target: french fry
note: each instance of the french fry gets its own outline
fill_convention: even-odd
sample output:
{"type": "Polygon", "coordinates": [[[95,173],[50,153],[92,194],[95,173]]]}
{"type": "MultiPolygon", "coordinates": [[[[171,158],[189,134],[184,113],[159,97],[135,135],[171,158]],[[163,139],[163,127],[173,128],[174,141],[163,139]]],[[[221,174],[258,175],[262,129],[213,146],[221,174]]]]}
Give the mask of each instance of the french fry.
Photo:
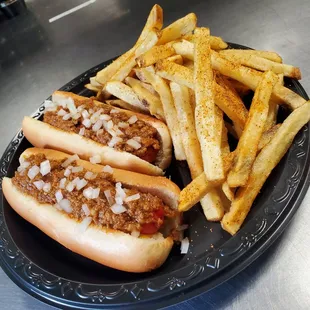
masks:
{"type": "Polygon", "coordinates": [[[190,69],[193,70],[194,70],[194,62],[190,60],[185,60],[183,64],[184,67],[185,65],[185,67],[190,69]]]}
{"type": "Polygon", "coordinates": [[[183,57],[180,55],[173,55],[175,56],[171,56],[167,58],[167,60],[175,63],[181,65],[183,65],[183,57]]]}
{"type": "Polygon", "coordinates": [[[128,57],[128,58],[111,78],[112,81],[123,81],[128,75],[135,66],[136,64],[136,58],[145,53],[149,50],[158,42],[159,34],[156,30],[150,30],[144,41],[137,45],[134,53],[128,57]]]}
{"type": "Polygon", "coordinates": [[[288,77],[297,79],[301,79],[301,73],[299,68],[289,65],[276,62],[266,59],[262,57],[251,54],[244,55],[236,53],[237,54],[225,54],[225,51],[220,52],[220,54],[229,60],[235,63],[242,65],[258,70],[262,71],[266,71],[270,70],[277,74],[282,74],[288,77]]]}
{"type": "Polygon", "coordinates": [[[157,45],[160,45],[165,44],[171,41],[178,39],[184,35],[191,33],[196,27],[197,22],[197,18],[195,14],[191,13],[182,18],[177,20],[162,30],[162,35],[157,45]]]}
{"type": "Polygon", "coordinates": [[[137,107],[126,102],[120,99],[114,99],[112,100],[106,100],[105,102],[110,105],[113,106],[128,110],[141,113],[148,114],[146,111],[141,111],[141,109],[137,108],[137,107]]]}
{"type": "Polygon", "coordinates": [[[223,229],[233,235],[239,230],[247,215],[255,199],[269,175],[285,154],[289,148],[295,136],[302,127],[310,121],[310,101],[299,108],[295,109],[284,121],[270,142],[262,150],[258,155],[253,165],[249,179],[245,187],[239,189],[233,202],[229,212],[225,214],[221,222],[223,229]]]}
{"type": "Polygon", "coordinates": [[[84,85],[84,87],[92,91],[97,93],[97,92],[101,91],[101,88],[91,85],[93,84],[87,83],[89,84],[84,85]]]}
{"type": "Polygon", "coordinates": [[[210,50],[210,32],[208,28],[195,28],[194,49],[194,76],[196,103],[195,114],[195,119],[197,135],[201,146],[204,169],[207,179],[211,181],[222,180],[224,176],[223,164],[221,150],[221,134],[223,123],[223,118],[219,124],[217,115],[220,111],[215,104],[213,85],[213,71],[211,67],[210,50]]]}
{"type": "Polygon", "coordinates": [[[152,47],[150,50],[136,58],[136,63],[137,63],[139,67],[146,67],[154,64],[160,60],[164,59],[171,56],[175,54],[175,51],[173,47],[171,42],[168,43],[164,45],[161,45],[152,47]]]}
{"type": "Polygon", "coordinates": [[[265,147],[271,140],[276,133],[279,128],[281,125],[282,124],[278,124],[276,125],[275,125],[263,133],[259,142],[258,147],[258,151],[259,151],[265,147]]]}
{"type": "MultiPolygon", "coordinates": [[[[211,49],[216,50],[222,50],[227,48],[228,46],[229,45],[225,42],[224,42],[222,38],[214,36],[210,36],[210,41],[211,49]]],[[[187,34],[189,35],[182,36],[182,40],[192,43],[194,42],[194,35],[192,34],[187,34]]],[[[181,48],[180,52],[184,51],[185,53],[185,49],[181,48]]],[[[177,53],[179,54],[178,51],[177,53]]],[[[189,59],[191,59],[190,57],[189,59]]],[[[193,53],[192,54],[193,56],[193,53]]]]}
{"type": "Polygon", "coordinates": [[[182,141],[181,134],[177,118],[176,117],[176,111],[170,89],[166,82],[160,77],[154,73],[153,67],[149,67],[135,70],[137,76],[142,80],[146,82],[151,84],[159,95],[163,106],[164,114],[167,125],[170,131],[171,136],[173,143],[175,156],[177,160],[185,160],[186,157],[182,141]]]}
{"type": "Polygon", "coordinates": [[[228,49],[224,51],[220,51],[219,53],[225,56],[225,55],[232,56],[247,57],[252,56],[252,55],[264,58],[274,62],[281,63],[282,63],[282,59],[280,55],[275,52],[266,51],[254,50],[250,50],[232,49],[228,49]]]}
{"type": "Polygon", "coordinates": [[[133,106],[137,109],[142,112],[148,112],[148,110],[141,102],[139,98],[136,93],[132,90],[132,88],[121,82],[117,81],[111,81],[106,84],[106,89],[109,93],[133,106]]]}
{"type": "Polygon", "coordinates": [[[264,131],[266,131],[268,130],[275,125],[277,120],[278,106],[277,102],[271,99],[269,103],[269,106],[268,113],[264,128],[264,131]]]}
{"type": "Polygon", "coordinates": [[[147,83],[141,81],[141,85],[154,95],[158,98],[159,98],[159,95],[158,94],[153,87],[153,86],[147,83]]]}
{"type": "Polygon", "coordinates": [[[234,199],[235,193],[235,189],[230,187],[227,182],[226,180],[222,185],[221,188],[224,194],[229,201],[233,201],[234,199]]]}
{"type": "Polygon", "coordinates": [[[231,86],[238,94],[241,98],[242,98],[247,95],[251,92],[251,89],[247,86],[243,84],[236,80],[228,78],[229,77],[224,76],[226,80],[231,86]]]}
{"type": "Polygon", "coordinates": [[[163,110],[162,104],[159,98],[154,95],[145,88],[139,80],[129,77],[128,76],[125,80],[126,82],[133,90],[137,95],[141,103],[149,109],[151,115],[153,115],[162,120],[165,121],[165,118],[163,110]]]}
{"type": "MultiPolygon", "coordinates": [[[[261,79],[262,73],[250,68],[240,65],[233,63],[221,56],[216,51],[211,51],[211,60],[213,69],[220,71],[220,73],[238,81],[244,84],[253,90],[256,89],[261,79]]],[[[279,84],[274,87],[272,96],[275,100],[279,100],[284,103],[288,105],[291,109],[295,109],[303,105],[307,101],[300,96],[289,89],[279,84]]]]}
{"type": "Polygon", "coordinates": [[[157,30],[161,30],[163,25],[163,12],[160,6],[155,4],[150,12],[145,25],[134,47],[119,57],[109,65],[105,68],[97,73],[96,77],[96,81],[103,85],[105,85],[116,73],[124,64],[128,59],[134,55],[138,44],[139,45],[145,40],[149,33],[151,29],[157,30]]]}
{"type": "Polygon", "coordinates": [[[278,81],[278,77],[270,71],[266,71],[263,75],[262,79],[259,84],[255,92],[252,102],[245,128],[239,140],[233,165],[231,170],[228,175],[227,180],[229,187],[235,187],[244,186],[249,178],[250,172],[258,150],[258,145],[261,138],[267,117],[269,106],[269,102],[273,88],[278,81]]]}
{"type": "Polygon", "coordinates": [[[193,43],[186,40],[182,40],[178,42],[176,42],[172,45],[176,53],[187,59],[192,60],[194,60],[194,45],[193,43]]]}
{"type": "Polygon", "coordinates": [[[208,221],[212,221],[214,222],[219,221],[223,218],[224,214],[224,207],[222,201],[222,200],[219,194],[219,190],[216,188],[212,188],[200,201],[203,211],[205,216],[208,221]]]}
{"type": "Polygon", "coordinates": [[[102,87],[102,85],[96,81],[96,77],[90,77],[90,84],[95,87],[97,87],[101,89],[102,87]]]}

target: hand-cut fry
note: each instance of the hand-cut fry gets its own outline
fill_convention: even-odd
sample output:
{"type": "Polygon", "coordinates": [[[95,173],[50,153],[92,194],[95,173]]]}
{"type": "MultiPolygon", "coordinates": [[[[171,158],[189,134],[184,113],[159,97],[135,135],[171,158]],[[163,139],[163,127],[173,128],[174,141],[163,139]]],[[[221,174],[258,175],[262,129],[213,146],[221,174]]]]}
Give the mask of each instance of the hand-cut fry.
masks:
{"type": "Polygon", "coordinates": [[[276,124],[277,120],[278,106],[277,102],[271,99],[269,103],[269,106],[268,113],[264,128],[264,131],[266,131],[268,130],[276,124]]]}
{"type": "MultiPolygon", "coordinates": [[[[211,51],[211,60],[213,69],[220,71],[220,73],[236,80],[246,85],[253,90],[256,89],[261,79],[262,73],[250,68],[240,65],[233,63],[221,56],[216,51],[211,51]]],[[[281,85],[276,85],[273,89],[273,98],[287,104],[291,109],[295,109],[303,105],[306,101],[306,100],[294,92],[287,88],[281,85]]]]}
{"type": "Polygon", "coordinates": [[[299,68],[293,66],[272,61],[259,56],[249,54],[245,55],[235,54],[225,54],[225,51],[220,52],[220,54],[229,60],[235,63],[239,64],[255,69],[262,71],[266,71],[270,70],[277,74],[283,74],[285,76],[297,79],[301,79],[301,73],[299,68]]]}
{"type": "Polygon", "coordinates": [[[262,79],[257,88],[254,95],[246,124],[237,146],[234,163],[231,170],[228,175],[227,181],[230,187],[235,187],[244,186],[246,183],[250,174],[251,168],[255,159],[258,149],[258,145],[261,138],[267,117],[269,106],[269,102],[274,85],[278,82],[278,77],[270,71],[263,74],[262,79]]]}
{"type": "Polygon", "coordinates": [[[90,77],[90,84],[95,87],[97,87],[101,89],[102,87],[102,85],[96,81],[96,77],[90,77]]]}
{"type": "Polygon", "coordinates": [[[175,54],[175,51],[173,47],[171,42],[168,43],[164,45],[154,46],[148,51],[140,56],[136,58],[136,63],[137,63],[139,67],[146,67],[152,65],[160,60],[164,59],[171,56],[175,54]]]}
{"type": "MultiPolygon", "coordinates": [[[[222,50],[227,48],[228,46],[228,45],[221,37],[211,36],[210,37],[210,41],[211,49],[216,50],[222,50]]],[[[194,42],[194,36],[193,34],[190,34],[182,36],[182,40],[183,39],[190,42],[194,42]]]]}
{"type": "Polygon", "coordinates": [[[232,49],[228,49],[224,51],[220,51],[219,53],[226,56],[231,56],[248,57],[252,55],[264,58],[274,62],[281,63],[282,63],[282,59],[280,55],[275,52],[266,51],[254,50],[250,50],[232,49]]]}
{"type": "Polygon", "coordinates": [[[134,67],[136,64],[136,58],[145,53],[149,50],[158,42],[159,34],[156,30],[150,30],[144,41],[137,45],[135,49],[135,52],[130,56],[128,58],[111,78],[111,80],[116,81],[123,81],[134,67]]]}
{"type": "MultiPolygon", "coordinates": [[[[181,212],[187,211],[200,201],[205,195],[209,193],[212,189],[221,184],[221,181],[208,181],[206,177],[205,173],[201,173],[199,176],[194,179],[182,190],[180,194],[178,210],[181,212]]],[[[224,156],[223,163],[225,173],[230,169],[234,156],[233,152],[228,155],[224,156]]]]}
{"type": "Polygon", "coordinates": [[[110,105],[113,106],[128,110],[141,113],[148,114],[149,114],[148,111],[141,111],[141,109],[120,99],[114,99],[112,100],[106,100],[105,102],[110,105]]]}
{"type": "Polygon", "coordinates": [[[177,160],[186,160],[186,158],[181,136],[181,134],[177,118],[176,117],[176,111],[170,89],[166,82],[160,77],[154,73],[152,66],[147,68],[136,69],[135,71],[138,77],[146,82],[151,84],[159,95],[162,103],[166,122],[170,132],[174,147],[175,156],[177,160]]]}
{"type": "Polygon", "coordinates": [[[241,98],[245,97],[247,95],[251,92],[251,89],[247,86],[243,84],[238,81],[227,77],[222,75],[231,86],[238,94],[241,98]]]}
{"type": "Polygon", "coordinates": [[[286,153],[298,131],[310,121],[310,100],[302,106],[293,111],[284,121],[270,142],[262,150],[257,157],[253,165],[249,179],[245,187],[241,188],[237,193],[236,197],[232,204],[230,211],[226,213],[221,223],[224,230],[233,235],[239,230],[247,215],[255,199],[263,185],[272,171],[286,153]]]}
{"type": "Polygon", "coordinates": [[[228,184],[226,180],[222,185],[222,187],[221,188],[224,194],[229,201],[233,201],[234,200],[235,190],[234,188],[231,188],[228,184]]]}
{"type": "Polygon", "coordinates": [[[183,65],[183,57],[180,55],[173,55],[175,56],[171,56],[165,59],[167,59],[167,60],[175,63],[181,65],[183,65]]]}
{"type": "Polygon", "coordinates": [[[190,69],[183,66],[167,60],[162,60],[158,62],[157,62],[155,66],[156,75],[157,74],[163,78],[167,79],[176,83],[184,85],[190,88],[194,89],[193,71],[190,69]]]}
{"type": "Polygon", "coordinates": [[[177,54],[181,55],[181,56],[190,60],[194,60],[194,45],[193,43],[186,40],[182,40],[174,43],[173,46],[174,49],[177,54]]]}
{"type": "MultiPolygon", "coordinates": [[[[188,165],[193,179],[203,172],[203,166],[200,147],[195,128],[194,112],[191,105],[189,89],[185,86],[172,82],[171,81],[170,87],[177,113],[180,129],[182,133],[182,139],[188,165]]],[[[224,214],[224,210],[219,196],[216,190],[212,189],[207,195],[200,200],[202,208],[208,220],[213,221],[220,221],[224,214]]]]}
{"type": "Polygon", "coordinates": [[[196,27],[197,22],[197,18],[195,14],[191,13],[182,18],[177,20],[162,30],[162,35],[157,45],[161,45],[180,38],[182,36],[191,33],[196,27]]]}
{"type": "Polygon", "coordinates": [[[216,83],[214,84],[215,88],[215,101],[217,105],[233,122],[236,127],[236,125],[242,131],[245,125],[248,116],[248,112],[239,96],[235,91],[231,89],[230,85],[220,75],[216,74],[216,83]]]}
{"type": "Polygon", "coordinates": [[[152,85],[141,81],[141,85],[154,95],[158,98],[159,98],[159,96],[157,92],[155,90],[152,85]]]}
{"type": "Polygon", "coordinates": [[[208,28],[195,28],[194,49],[194,76],[196,101],[195,116],[197,135],[201,146],[204,169],[207,179],[212,181],[224,179],[223,164],[221,150],[221,133],[223,124],[223,120],[218,124],[217,112],[217,106],[215,105],[214,92],[213,71],[211,67],[210,50],[210,32],[208,28]]]}
{"type": "Polygon", "coordinates": [[[144,87],[143,88],[142,82],[136,79],[129,77],[128,76],[125,80],[126,82],[133,90],[137,95],[140,101],[143,105],[149,109],[151,115],[153,115],[162,120],[165,121],[165,118],[162,105],[161,100],[150,92],[144,87]]]}
{"type": "Polygon", "coordinates": [[[278,130],[281,125],[282,124],[279,124],[275,125],[263,133],[259,142],[258,147],[258,151],[259,151],[265,147],[271,140],[278,130]]]}
{"type": "Polygon", "coordinates": [[[100,88],[92,85],[93,84],[87,83],[89,84],[84,85],[84,87],[92,91],[97,93],[97,92],[101,91],[101,86],[100,88]]]}
{"type": "Polygon", "coordinates": [[[126,61],[135,54],[136,48],[138,44],[140,45],[145,39],[149,33],[149,31],[153,29],[156,30],[161,30],[163,23],[163,12],[160,6],[155,4],[149,14],[148,18],[144,27],[134,47],[122,55],[105,68],[97,73],[96,79],[100,84],[105,85],[113,76],[119,69],[119,68],[123,66],[126,61]]]}
{"type": "Polygon", "coordinates": [[[185,67],[190,69],[193,70],[194,70],[194,61],[189,60],[185,60],[183,64],[184,67],[185,65],[185,67]]]}
{"type": "Polygon", "coordinates": [[[133,106],[134,106],[141,111],[148,112],[148,110],[142,103],[139,99],[139,98],[136,94],[132,89],[132,88],[121,82],[117,81],[111,81],[106,84],[106,90],[113,95],[118,98],[124,101],[133,106]]]}

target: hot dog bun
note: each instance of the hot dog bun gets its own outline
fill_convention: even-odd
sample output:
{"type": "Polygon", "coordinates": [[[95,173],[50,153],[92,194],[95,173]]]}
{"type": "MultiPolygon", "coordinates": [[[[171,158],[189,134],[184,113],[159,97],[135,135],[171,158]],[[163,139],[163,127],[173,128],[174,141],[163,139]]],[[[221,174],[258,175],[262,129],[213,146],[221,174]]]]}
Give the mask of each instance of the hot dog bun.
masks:
{"type": "MultiPolygon", "coordinates": [[[[173,244],[171,236],[166,238],[159,234],[152,236],[145,236],[135,237],[117,230],[101,228],[92,223],[84,233],[79,230],[79,222],[71,218],[63,212],[48,204],[41,204],[32,197],[25,194],[18,190],[12,183],[11,179],[5,177],[2,184],[3,192],[8,202],[17,213],[25,219],[37,227],[46,234],[70,250],[107,266],[121,270],[131,272],[144,272],[152,270],[163,264],[169,254],[173,244]]],[[[162,177],[154,177],[122,170],[114,169],[113,176],[115,180],[131,187],[135,187],[141,191],[152,193],[163,199],[164,202],[172,208],[177,208],[178,197],[180,190],[176,185],[167,179],[162,177]]],[[[33,154],[42,153],[50,160],[55,159],[59,160],[69,157],[69,155],[52,150],[32,148],[25,151],[21,156],[26,158],[33,154]]],[[[102,166],[93,164],[82,160],[78,160],[77,164],[93,172],[97,172],[102,171],[102,166]]],[[[175,221],[176,226],[179,222],[179,217],[175,221]]]]}
{"type": "MultiPolygon", "coordinates": [[[[135,115],[140,119],[149,124],[157,130],[160,141],[161,147],[156,159],[155,165],[152,164],[132,154],[109,147],[74,133],[62,130],[43,122],[33,119],[30,117],[25,117],[22,124],[23,131],[27,139],[35,146],[41,148],[52,148],[72,154],[78,154],[81,158],[88,159],[95,155],[100,155],[103,164],[107,164],[117,168],[152,175],[163,175],[163,170],[168,167],[171,161],[172,144],[168,128],[164,123],[154,118],[141,114],[117,108],[129,115],[135,115]]],[[[53,101],[56,102],[64,98],[70,97],[76,102],[84,102],[91,99],[67,92],[57,91],[53,95],[53,101]]],[[[102,102],[94,101],[95,105],[104,105],[102,102]]]]}

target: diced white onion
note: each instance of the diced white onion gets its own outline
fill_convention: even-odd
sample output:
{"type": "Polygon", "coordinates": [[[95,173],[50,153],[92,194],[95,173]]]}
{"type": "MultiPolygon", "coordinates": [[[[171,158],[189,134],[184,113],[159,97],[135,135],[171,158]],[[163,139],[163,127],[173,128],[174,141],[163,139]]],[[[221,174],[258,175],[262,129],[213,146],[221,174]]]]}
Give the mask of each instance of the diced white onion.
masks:
{"type": "Polygon", "coordinates": [[[40,168],[37,166],[35,165],[28,170],[28,174],[27,174],[28,176],[31,180],[35,178],[40,171],[40,168]]]}
{"type": "Polygon", "coordinates": [[[87,171],[84,176],[84,178],[88,180],[92,180],[96,178],[97,176],[97,174],[92,173],[94,172],[88,171],[87,171]]]}
{"type": "Polygon", "coordinates": [[[89,216],[90,215],[90,211],[87,204],[83,204],[82,207],[82,209],[86,216],[89,216]]]}
{"type": "Polygon", "coordinates": [[[125,122],[119,122],[118,125],[118,127],[123,128],[124,128],[124,129],[129,127],[129,124],[125,122]]]}
{"type": "Polygon", "coordinates": [[[86,186],[88,182],[84,179],[80,179],[76,185],[76,189],[79,190],[86,186]]]}
{"type": "Polygon", "coordinates": [[[128,196],[125,198],[125,202],[135,201],[136,200],[140,199],[140,194],[138,193],[130,196],[128,196]]]}
{"type": "Polygon", "coordinates": [[[75,107],[74,101],[73,99],[69,97],[68,100],[67,107],[72,115],[76,114],[77,112],[76,105],[75,107]]]}
{"type": "Polygon", "coordinates": [[[114,125],[112,120],[109,120],[107,123],[107,129],[110,130],[112,129],[114,125]]]}
{"type": "Polygon", "coordinates": [[[125,199],[126,195],[126,194],[122,187],[120,186],[122,186],[120,182],[117,182],[116,185],[116,195],[122,198],[123,199],[125,199]]]}
{"type": "Polygon", "coordinates": [[[24,157],[20,156],[19,158],[19,162],[21,166],[23,162],[24,163],[26,161],[24,157]]]}
{"type": "Polygon", "coordinates": [[[135,140],[131,139],[130,139],[126,141],[127,144],[137,150],[137,149],[141,148],[141,144],[135,140]]]}
{"type": "Polygon", "coordinates": [[[93,195],[93,188],[91,187],[89,187],[85,189],[84,188],[83,193],[84,197],[88,199],[92,199],[93,195]]]}
{"type": "Polygon", "coordinates": [[[92,124],[90,120],[91,119],[84,119],[82,123],[86,128],[89,128],[92,124]]]}
{"type": "Polygon", "coordinates": [[[69,113],[68,113],[64,115],[62,119],[65,120],[69,120],[71,118],[71,114],[69,113]]]}
{"type": "Polygon", "coordinates": [[[88,113],[89,111],[89,114],[93,114],[94,112],[94,110],[93,109],[89,109],[88,113]]]}
{"type": "Polygon", "coordinates": [[[115,196],[115,200],[116,204],[122,205],[123,203],[123,199],[121,197],[117,196],[116,198],[115,196]]]}
{"type": "Polygon", "coordinates": [[[141,143],[141,137],[136,136],[132,138],[134,140],[140,143],[141,143]]]}
{"type": "Polygon", "coordinates": [[[114,129],[117,135],[124,135],[124,133],[116,126],[114,126],[114,129]]]}
{"type": "Polygon", "coordinates": [[[95,199],[99,197],[100,189],[101,188],[95,188],[97,189],[93,189],[92,196],[93,199],[95,199]]]}
{"type": "Polygon", "coordinates": [[[100,120],[97,120],[95,124],[93,125],[92,130],[96,132],[97,131],[101,128],[103,124],[102,120],[98,119],[100,120]]]}
{"type": "Polygon", "coordinates": [[[112,206],[114,204],[114,200],[111,194],[111,191],[109,190],[105,190],[104,193],[105,196],[108,201],[109,205],[112,206]]]}
{"type": "Polygon", "coordinates": [[[91,223],[92,222],[92,218],[90,217],[85,217],[79,225],[78,228],[79,232],[84,233],[87,229],[91,223]]]}
{"type": "Polygon", "coordinates": [[[130,124],[133,124],[137,122],[138,119],[136,115],[132,115],[128,120],[129,125],[130,124]]]}
{"type": "Polygon", "coordinates": [[[89,161],[94,164],[102,163],[101,162],[101,156],[99,155],[94,155],[94,156],[89,158],[89,161]]]}
{"type": "Polygon", "coordinates": [[[58,117],[59,116],[63,116],[67,114],[67,112],[65,110],[61,109],[57,112],[58,117]]]}
{"type": "Polygon", "coordinates": [[[50,100],[45,100],[44,104],[45,110],[46,111],[56,111],[57,107],[57,105],[50,100]]]}
{"type": "Polygon", "coordinates": [[[77,107],[77,111],[80,112],[84,109],[85,105],[81,105],[77,107]]]}
{"type": "Polygon", "coordinates": [[[72,192],[74,190],[75,184],[73,182],[69,182],[66,187],[66,189],[68,192],[72,192]]]}
{"type": "Polygon", "coordinates": [[[21,163],[20,167],[24,169],[25,169],[30,166],[30,162],[26,161],[25,161],[21,163]]]}
{"type": "Polygon", "coordinates": [[[64,176],[67,177],[69,177],[70,173],[71,175],[71,171],[70,167],[67,167],[64,172],[64,176]]]}
{"type": "Polygon", "coordinates": [[[85,132],[85,127],[81,127],[79,133],[79,135],[84,136],[85,132]]]}
{"type": "Polygon", "coordinates": [[[73,162],[74,162],[74,161],[79,159],[79,156],[76,154],[73,155],[69,157],[62,163],[62,167],[66,168],[68,166],[73,162]]]}
{"type": "Polygon", "coordinates": [[[89,114],[87,110],[83,110],[82,113],[83,118],[86,119],[89,117],[89,114]]]}
{"type": "Polygon", "coordinates": [[[56,200],[58,203],[63,199],[63,195],[61,191],[62,190],[58,190],[55,194],[56,200]]]}
{"type": "Polygon", "coordinates": [[[120,214],[127,211],[127,210],[123,205],[115,204],[111,206],[111,208],[112,212],[116,214],[120,214]]]}
{"type": "Polygon", "coordinates": [[[131,232],[131,236],[139,238],[138,237],[140,236],[140,232],[135,230],[131,232]]]}
{"type": "Polygon", "coordinates": [[[72,119],[76,120],[80,118],[81,116],[81,114],[79,113],[74,113],[76,114],[72,114],[72,119]]]}
{"type": "Polygon", "coordinates": [[[119,113],[120,111],[114,108],[112,109],[111,109],[110,113],[119,113]]]}
{"type": "Polygon", "coordinates": [[[60,181],[59,189],[60,187],[60,189],[64,189],[65,187],[66,181],[67,179],[66,178],[62,178],[60,181]]]}
{"type": "Polygon", "coordinates": [[[45,183],[43,187],[43,191],[47,193],[50,192],[51,188],[51,183],[45,183]]]}
{"type": "Polygon", "coordinates": [[[40,172],[42,175],[43,176],[48,175],[46,174],[50,173],[51,169],[50,162],[49,160],[44,160],[46,161],[41,162],[40,167],[40,172]]]}
{"type": "Polygon", "coordinates": [[[75,185],[73,186],[76,186],[80,180],[79,177],[77,177],[71,182],[75,185]]]}
{"type": "Polygon", "coordinates": [[[83,167],[81,166],[75,166],[77,167],[73,167],[72,170],[73,173],[77,173],[83,171],[83,167]]]}
{"type": "Polygon", "coordinates": [[[107,165],[105,165],[102,170],[104,172],[111,174],[113,174],[113,168],[111,166],[107,165]]]}
{"type": "Polygon", "coordinates": [[[111,117],[110,116],[106,114],[101,114],[103,115],[100,115],[99,119],[102,120],[107,121],[111,120],[111,117]]]}
{"type": "Polygon", "coordinates": [[[181,241],[181,254],[186,254],[188,252],[189,246],[189,240],[187,237],[185,238],[181,241]]]}
{"type": "Polygon", "coordinates": [[[62,209],[58,203],[57,203],[53,205],[55,206],[54,207],[59,210],[61,211],[62,209]]]}
{"type": "Polygon", "coordinates": [[[113,138],[109,141],[108,146],[113,148],[116,144],[123,141],[123,139],[119,137],[111,137],[113,138]]]}
{"type": "Polygon", "coordinates": [[[71,213],[72,211],[72,209],[70,201],[68,199],[64,199],[59,202],[59,206],[67,213],[71,213]]]}
{"type": "Polygon", "coordinates": [[[36,187],[38,190],[42,190],[45,184],[46,183],[42,180],[38,181],[33,182],[33,183],[36,187]]]}

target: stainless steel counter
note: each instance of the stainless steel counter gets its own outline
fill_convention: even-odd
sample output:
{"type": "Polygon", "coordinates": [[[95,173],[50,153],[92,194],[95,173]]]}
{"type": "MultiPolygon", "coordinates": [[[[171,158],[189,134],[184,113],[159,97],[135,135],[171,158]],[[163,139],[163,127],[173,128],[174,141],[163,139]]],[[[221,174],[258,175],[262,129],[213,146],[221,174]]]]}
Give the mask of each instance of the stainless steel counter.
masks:
{"type": "MultiPolygon", "coordinates": [[[[0,155],[19,128],[23,116],[32,112],[53,91],[87,69],[128,49],[134,42],[142,27],[148,12],[154,2],[149,0],[140,1],[130,0],[98,0],[85,8],[49,24],[49,19],[86,1],[84,0],[51,1],[45,0],[28,0],[27,4],[30,11],[9,21],[0,21],[0,155]]],[[[310,210],[310,196],[309,191],[298,212],[285,232],[275,244],[250,266],[238,275],[211,291],[170,309],[310,309],[310,230],[309,226],[310,210]]],[[[214,35],[222,36],[224,40],[241,44],[260,49],[275,50],[281,54],[286,62],[301,67],[303,75],[302,84],[310,94],[310,38],[308,34],[310,27],[310,0],[291,1],[287,0],[237,0],[185,1],[156,1],[163,6],[166,24],[192,11],[198,15],[199,25],[208,25],[214,35]]],[[[20,310],[25,309],[53,309],[23,292],[0,270],[0,309],[20,310]]]]}

